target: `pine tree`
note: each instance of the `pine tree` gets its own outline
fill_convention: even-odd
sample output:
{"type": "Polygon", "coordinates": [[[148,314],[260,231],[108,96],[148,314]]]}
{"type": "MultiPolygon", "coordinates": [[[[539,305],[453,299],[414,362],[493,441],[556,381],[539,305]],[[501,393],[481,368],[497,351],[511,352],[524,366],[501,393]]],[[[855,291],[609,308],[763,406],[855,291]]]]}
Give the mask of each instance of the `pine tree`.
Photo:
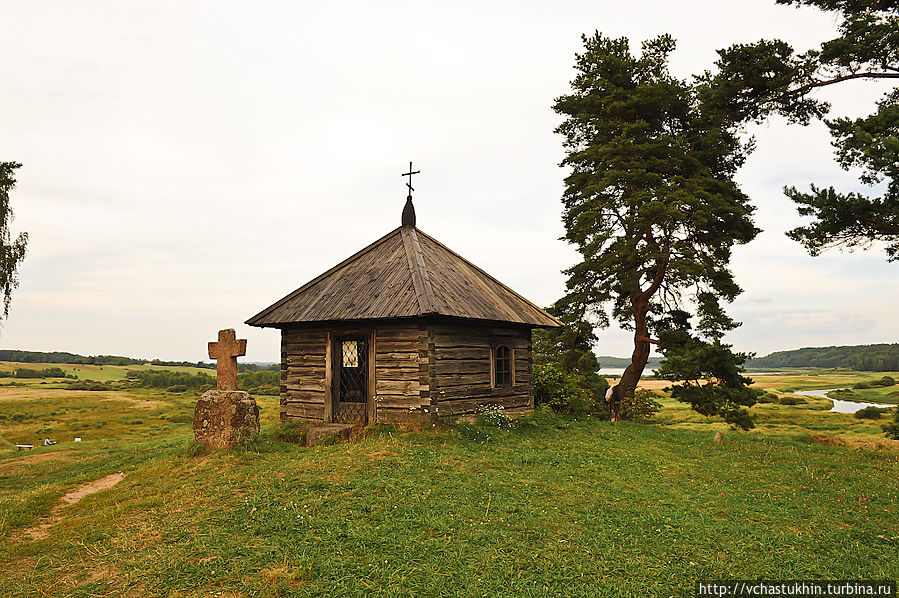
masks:
{"type": "Polygon", "coordinates": [[[558,98],[553,108],[565,118],[556,131],[565,137],[566,156],[561,165],[572,170],[565,179],[563,223],[566,229],[565,239],[577,247],[582,259],[568,270],[567,294],[555,307],[576,331],[585,323],[604,325],[610,316],[635,333],[632,359],[611,395],[611,418],[620,419],[621,400],[634,392],[650,353],[654,323],[672,310],[682,308],[692,295],[697,301],[697,315],[720,311],[719,301],[732,301],[741,291],[728,268],[732,246],[752,240],[758,232],[752,222],[753,208],[733,178],[751,148],[739,141],[741,119],[736,119],[713,103],[718,98],[707,75],[688,83],[672,76],[667,69],[668,58],[676,42],[667,34],[643,43],[641,55],[632,55],[627,38],[613,39],[598,34],[583,37],[584,52],[577,55],[571,93],[558,98]]]}

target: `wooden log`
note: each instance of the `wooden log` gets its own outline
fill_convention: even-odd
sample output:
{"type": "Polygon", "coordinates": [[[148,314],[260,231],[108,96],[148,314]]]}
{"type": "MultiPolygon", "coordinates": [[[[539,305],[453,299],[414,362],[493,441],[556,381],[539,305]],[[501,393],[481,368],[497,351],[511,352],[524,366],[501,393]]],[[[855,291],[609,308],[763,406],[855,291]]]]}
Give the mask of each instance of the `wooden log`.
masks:
{"type": "Polygon", "coordinates": [[[496,397],[510,396],[518,394],[528,395],[532,389],[528,386],[522,385],[511,387],[507,387],[493,388],[488,385],[482,385],[478,386],[470,385],[469,386],[462,385],[454,387],[431,389],[431,394],[432,402],[441,402],[448,400],[467,398],[496,397]]]}
{"type": "Polygon", "coordinates": [[[424,406],[427,407],[431,404],[428,399],[424,399],[418,396],[390,395],[379,395],[376,396],[375,403],[377,408],[403,408],[407,409],[411,407],[416,408],[424,406]]]}
{"type": "Polygon", "coordinates": [[[292,368],[287,369],[286,381],[311,380],[319,381],[324,383],[326,372],[324,368],[292,368]]]}
{"type": "Polygon", "coordinates": [[[409,396],[413,393],[417,393],[421,390],[429,390],[427,387],[423,388],[418,380],[405,380],[401,381],[378,379],[376,381],[375,390],[377,395],[386,394],[400,394],[409,396]]]}
{"type": "Polygon", "coordinates": [[[380,329],[376,330],[376,337],[378,342],[402,342],[417,341],[420,336],[420,331],[416,328],[414,329],[407,329],[385,330],[380,329]]]}
{"type": "Polygon", "coordinates": [[[504,410],[520,408],[527,408],[530,403],[530,397],[527,395],[511,395],[507,397],[495,398],[487,398],[461,399],[449,401],[442,401],[437,404],[437,411],[438,415],[455,415],[465,413],[475,413],[480,409],[488,405],[502,405],[504,410]]]}
{"type": "Polygon", "coordinates": [[[386,368],[376,367],[376,380],[408,380],[419,380],[420,371],[418,367],[394,368],[386,368]]]}
{"type": "Polygon", "coordinates": [[[483,373],[451,374],[438,372],[436,375],[435,386],[441,388],[460,385],[485,385],[489,386],[491,382],[489,372],[483,373]]]}
{"type": "Polygon", "coordinates": [[[324,401],[323,420],[329,422],[333,420],[333,409],[334,405],[333,394],[333,382],[332,378],[333,364],[333,341],[330,333],[326,335],[325,368],[324,395],[324,401]]]}
{"type": "Polygon", "coordinates": [[[286,330],[282,332],[282,343],[305,343],[326,342],[328,333],[323,331],[295,330],[286,330]]]}
{"type": "Polygon", "coordinates": [[[325,392],[300,391],[288,389],[283,395],[283,399],[287,402],[303,402],[320,404],[324,404],[327,396],[325,392]]]}
{"type": "Polygon", "coordinates": [[[324,349],[320,354],[302,353],[304,354],[292,353],[288,353],[284,356],[289,359],[286,359],[281,362],[286,365],[295,365],[300,364],[315,367],[324,367],[325,363],[324,349]]]}
{"type": "Polygon", "coordinates": [[[321,420],[324,416],[324,405],[318,404],[296,403],[289,403],[281,406],[282,421],[286,418],[321,420]]]}
{"type": "Polygon", "coordinates": [[[445,360],[439,361],[435,364],[436,375],[441,376],[453,374],[489,374],[491,369],[489,360],[445,360]]]}
{"type": "Polygon", "coordinates": [[[383,341],[379,339],[378,348],[381,353],[401,352],[406,353],[414,352],[417,353],[419,349],[419,343],[417,340],[403,341],[383,341]]]}
{"type": "Polygon", "coordinates": [[[458,347],[435,347],[434,356],[436,361],[463,359],[479,359],[490,360],[490,348],[486,346],[480,348],[458,347]]]}
{"type": "Polygon", "coordinates": [[[403,367],[416,367],[419,359],[418,355],[413,353],[404,354],[390,353],[391,357],[376,356],[375,363],[376,368],[403,367]],[[393,357],[393,356],[405,355],[405,357],[393,357]]]}
{"type": "Polygon", "coordinates": [[[318,383],[313,383],[304,381],[300,382],[293,382],[288,381],[285,385],[289,391],[300,391],[325,392],[325,386],[324,382],[318,383]]]}

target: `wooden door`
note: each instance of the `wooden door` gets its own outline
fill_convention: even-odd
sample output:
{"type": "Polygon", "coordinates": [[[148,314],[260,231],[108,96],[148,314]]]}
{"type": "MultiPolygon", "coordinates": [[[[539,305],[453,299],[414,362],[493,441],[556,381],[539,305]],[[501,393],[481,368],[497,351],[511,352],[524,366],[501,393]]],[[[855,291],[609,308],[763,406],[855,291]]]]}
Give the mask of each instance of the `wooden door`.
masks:
{"type": "Polygon", "coordinates": [[[333,399],[334,403],[333,418],[335,422],[366,426],[367,421],[369,385],[369,352],[368,339],[363,336],[342,336],[335,339],[333,360],[333,399]]]}

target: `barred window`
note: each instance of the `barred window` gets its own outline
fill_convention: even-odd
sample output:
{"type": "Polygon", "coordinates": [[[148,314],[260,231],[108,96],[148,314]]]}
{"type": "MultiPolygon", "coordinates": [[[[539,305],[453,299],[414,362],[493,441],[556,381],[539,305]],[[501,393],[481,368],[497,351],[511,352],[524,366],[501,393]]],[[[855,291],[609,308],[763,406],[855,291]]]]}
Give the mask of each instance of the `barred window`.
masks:
{"type": "Polygon", "coordinates": [[[494,386],[510,386],[512,383],[512,373],[513,365],[512,352],[508,346],[504,345],[499,345],[494,350],[494,386]]]}

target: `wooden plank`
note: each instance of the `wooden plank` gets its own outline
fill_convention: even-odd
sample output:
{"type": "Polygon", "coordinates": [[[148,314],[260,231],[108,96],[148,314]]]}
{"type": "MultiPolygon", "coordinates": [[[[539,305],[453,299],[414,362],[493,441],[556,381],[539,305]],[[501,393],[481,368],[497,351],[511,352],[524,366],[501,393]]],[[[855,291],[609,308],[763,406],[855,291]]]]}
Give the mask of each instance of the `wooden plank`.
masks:
{"type": "Polygon", "coordinates": [[[420,369],[416,367],[404,368],[383,368],[377,367],[375,376],[380,380],[419,380],[420,369]]]}
{"type": "Polygon", "coordinates": [[[490,386],[491,380],[489,373],[478,373],[456,374],[438,373],[435,386],[441,388],[460,385],[485,385],[490,386]]]}
{"type": "Polygon", "coordinates": [[[491,351],[489,346],[475,348],[465,347],[435,347],[434,352],[434,357],[436,361],[462,359],[480,359],[489,360],[491,351]]]}
{"type": "Polygon", "coordinates": [[[397,341],[385,340],[379,340],[379,346],[382,353],[400,352],[404,353],[413,352],[417,353],[419,349],[419,345],[418,340],[397,341]]]}
{"type": "Polygon", "coordinates": [[[436,312],[438,303],[429,277],[428,270],[425,265],[420,244],[414,227],[402,227],[401,232],[408,266],[416,292],[420,313],[425,314],[436,312]]]}
{"type": "Polygon", "coordinates": [[[329,422],[333,421],[333,382],[332,377],[333,365],[332,361],[333,357],[333,343],[331,334],[329,332],[326,336],[325,367],[325,379],[324,383],[325,405],[322,416],[325,422],[329,422]]]}
{"type": "Polygon", "coordinates": [[[305,354],[289,353],[285,355],[290,359],[283,362],[285,366],[299,364],[320,367],[324,367],[325,363],[325,355],[324,350],[319,354],[311,354],[307,353],[305,354]]]}
{"type": "Polygon", "coordinates": [[[281,406],[282,421],[285,416],[289,418],[319,420],[323,419],[324,415],[324,406],[319,404],[293,403],[289,403],[281,406]]]}
{"type": "Polygon", "coordinates": [[[506,397],[492,398],[485,397],[470,399],[460,399],[448,401],[441,401],[437,406],[437,411],[438,415],[455,415],[465,413],[475,413],[484,406],[498,404],[503,406],[504,411],[508,409],[525,408],[529,407],[530,399],[528,395],[511,395],[506,397]]]}
{"type": "Polygon", "coordinates": [[[288,391],[299,391],[318,392],[325,393],[325,383],[316,384],[305,382],[294,383],[288,382],[285,385],[288,391]]]}
{"type": "Polygon", "coordinates": [[[282,395],[282,402],[301,402],[321,404],[325,403],[327,396],[324,392],[288,390],[282,395]]]}
{"type": "Polygon", "coordinates": [[[493,388],[488,385],[474,386],[465,386],[461,386],[432,389],[431,392],[432,403],[439,404],[446,400],[466,398],[495,397],[509,396],[519,394],[525,395],[531,392],[531,387],[524,385],[509,387],[493,388]]]}
{"type": "Polygon", "coordinates": [[[376,382],[375,394],[401,394],[409,396],[413,395],[422,390],[430,390],[427,388],[423,388],[418,380],[406,380],[400,381],[380,379],[376,382]]]}
{"type": "Polygon", "coordinates": [[[366,402],[366,423],[374,423],[376,420],[376,413],[375,396],[378,377],[376,369],[376,359],[371,358],[377,355],[377,336],[373,329],[369,336],[369,350],[367,367],[366,402]]]}
{"type": "Polygon", "coordinates": [[[389,353],[377,356],[375,360],[376,367],[410,367],[417,364],[419,357],[418,353],[389,353]]]}
{"type": "Polygon", "coordinates": [[[429,407],[429,400],[416,396],[394,395],[377,395],[376,405],[378,409],[385,408],[403,408],[407,409],[411,407],[416,408],[424,406],[429,407]]]}
{"type": "Polygon", "coordinates": [[[282,348],[282,356],[290,357],[293,360],[305,358],[323,358],[326,350],[326,345],[324,344],[312,346],[313,345],[287,345],[282,348]]]}
{"type": "Polygon", "coordinates": [[[386,329],[378,328],[376,331],[376,337],[377,341],[392,342],[406,342],[418,340],[420,332],[417,326],[411,327],[392,329],[386,329]]]}
{"type": "Polygon", "coordinates": [[[448,360],[438,361],[435,366],[436,374],[441,377],[445,375],[458,374],[484,374],[486,375],[490,373],[491,367],[489,359],[483,360],[448,360]]]}

